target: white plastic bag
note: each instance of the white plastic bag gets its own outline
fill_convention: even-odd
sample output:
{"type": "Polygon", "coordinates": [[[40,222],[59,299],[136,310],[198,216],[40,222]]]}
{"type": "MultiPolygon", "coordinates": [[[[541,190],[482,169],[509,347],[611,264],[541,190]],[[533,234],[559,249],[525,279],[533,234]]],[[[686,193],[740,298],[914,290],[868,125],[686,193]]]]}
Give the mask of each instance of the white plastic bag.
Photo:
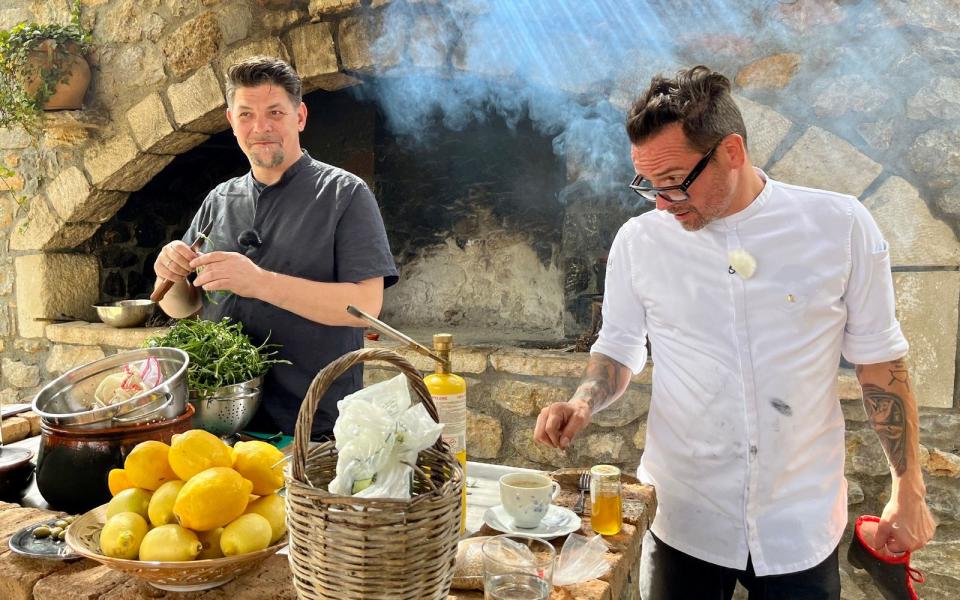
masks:
{"type": "Polygon", "coordinates": [[[338,402],[339,415],[334,427],[338,457],[336,475],[327,488],[333,494],[372,498],[410,498],[411,465],[416,463],[418,453],[435,443],[442,430],[442,425],[432,419],[422,404],[411,405],[406,376],[402,374],[391,379],[360,390],[338,402]]]}
{"type": "Polygon", "coordinates": [[[596,535],[589,539],[579,534],[570,534],[562,547],[553,578],[553,585],[569,585],[599,578],[609,570],[610,566],[605,557],[608,547],[601,535],[596,535]]]}

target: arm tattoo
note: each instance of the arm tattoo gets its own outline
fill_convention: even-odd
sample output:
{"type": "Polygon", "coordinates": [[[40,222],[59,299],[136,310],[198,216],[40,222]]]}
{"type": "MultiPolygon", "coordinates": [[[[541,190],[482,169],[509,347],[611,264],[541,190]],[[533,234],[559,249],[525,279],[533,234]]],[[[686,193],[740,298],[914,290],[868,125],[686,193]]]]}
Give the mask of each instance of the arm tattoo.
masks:
{"type": "Polygon", "coordinates": [[[908,370],[905,361],[901,359],[902,360],[897,360],[890,363],[891,367],[889,372],[891,378],[887,385],[891,385],[896,382],[905,385],[909,390],[909,385],[908,370]]]}
{"type": "Polygon", "coordinates": [[[583,378],[572,399],[585,401],[594,412],[604,407],[617,393],[622,383],[620,376],[622,365],[616,361],[600,354],[593,354],[590,358],[583,378]]]}
{"type": "Polygon", "coordinates": [[[881,388],[873,384],[862,384],[864,408],[872,426],[878,435],[888,459],[895,472],[900,476],[906,471],[906,451],[908,439],[905,419],[904,402],[900,395],[881,388]]]}

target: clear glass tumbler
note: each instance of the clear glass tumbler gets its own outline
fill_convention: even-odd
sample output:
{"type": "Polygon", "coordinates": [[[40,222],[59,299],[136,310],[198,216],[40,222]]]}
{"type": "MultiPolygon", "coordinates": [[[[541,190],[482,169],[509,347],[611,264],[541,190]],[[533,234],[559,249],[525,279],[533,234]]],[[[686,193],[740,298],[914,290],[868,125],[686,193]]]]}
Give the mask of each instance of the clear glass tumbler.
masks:
{"type": "Polygon", "coordinates": [[[550,543],[540,539],[519,535],[500,535],[491,538],[483,543],[482,549],[484,570],[484,600],[548,600],[552,589],[552,580],[557,552],[550,543]]]}

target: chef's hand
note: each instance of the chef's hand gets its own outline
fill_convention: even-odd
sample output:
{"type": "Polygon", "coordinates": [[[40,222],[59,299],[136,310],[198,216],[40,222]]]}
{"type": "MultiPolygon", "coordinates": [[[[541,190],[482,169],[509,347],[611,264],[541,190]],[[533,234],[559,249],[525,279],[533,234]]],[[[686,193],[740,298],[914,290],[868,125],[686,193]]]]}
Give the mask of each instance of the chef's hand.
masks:
{"type": "Polygon", "coordinates": [[[163,246],[154,264],[154,270],[157,276],[170,281],[177,282],[184,281],[191,271],[190,262],[199,256],[184,241],[176,240],[163,246]]]}
{"type": "Polygon", "coordinates": [[[201,287],[206,291],[229,291],[241,297],[255,297],[258,292],[262,291],[262,285],[259,283],[267,272],[259,267],[245,255],[235,252],[214,251],[199,256],[188,263],[191,269],[198,269],[198,275],[194,281],[194,286],[201,287]]]}
{"type": "Polygon", "coordinates": [[[922,494],[907,501],[893,497],[886,505],[879,521],[874,542],[874,548],[879,552],[884,552],[896,556],[922,548],[932,539],[936,528],[936,524],[922,494]]]}
{"type": "Polygon", "coordinates": [[[538,442],[554,448],[566,449],[579,431],[583,429],[590,423],[592,412],[588,404],[584,400],[572,399],[567,402],[557,402],[543,408],[539,414],[534,432],[534,439],[538,442]]]}

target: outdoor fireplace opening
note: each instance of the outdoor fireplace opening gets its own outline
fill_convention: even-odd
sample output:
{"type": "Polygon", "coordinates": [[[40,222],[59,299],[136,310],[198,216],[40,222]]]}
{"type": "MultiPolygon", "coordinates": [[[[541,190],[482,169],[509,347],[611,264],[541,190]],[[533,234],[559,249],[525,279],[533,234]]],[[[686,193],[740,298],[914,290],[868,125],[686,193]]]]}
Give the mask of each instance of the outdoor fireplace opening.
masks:
{"type": "MultiPolygon", "coordinates": [[[[605,255],[616,229],[630,216],[618,203],[615,210],[587,186],[570,185],[567,166],[555,153],[552,137],[536,130],[528,117],[508,121],[493,110],[463,127],[447,129],[438,117],[417,138],[392,132],[380,106],[349,88],[335,92],[317,91],[304,96],[309,115],[300,143],[314,158],[345,169],[364,179],[376,195],[402,279],[385,293],[382,319],[420,336],[442,329],[453,331],[464,341],[555,347],[567,346],[596,324],[605,255]]],[[[161,246],[182,236],[207,193],[220,182],[248,171],[249,165],[228,129],[180,155],[129,200],[80,250],[98,257],[101,269],[99,302],[148,297],[154,282],[153,263],[161,246]]]]}

